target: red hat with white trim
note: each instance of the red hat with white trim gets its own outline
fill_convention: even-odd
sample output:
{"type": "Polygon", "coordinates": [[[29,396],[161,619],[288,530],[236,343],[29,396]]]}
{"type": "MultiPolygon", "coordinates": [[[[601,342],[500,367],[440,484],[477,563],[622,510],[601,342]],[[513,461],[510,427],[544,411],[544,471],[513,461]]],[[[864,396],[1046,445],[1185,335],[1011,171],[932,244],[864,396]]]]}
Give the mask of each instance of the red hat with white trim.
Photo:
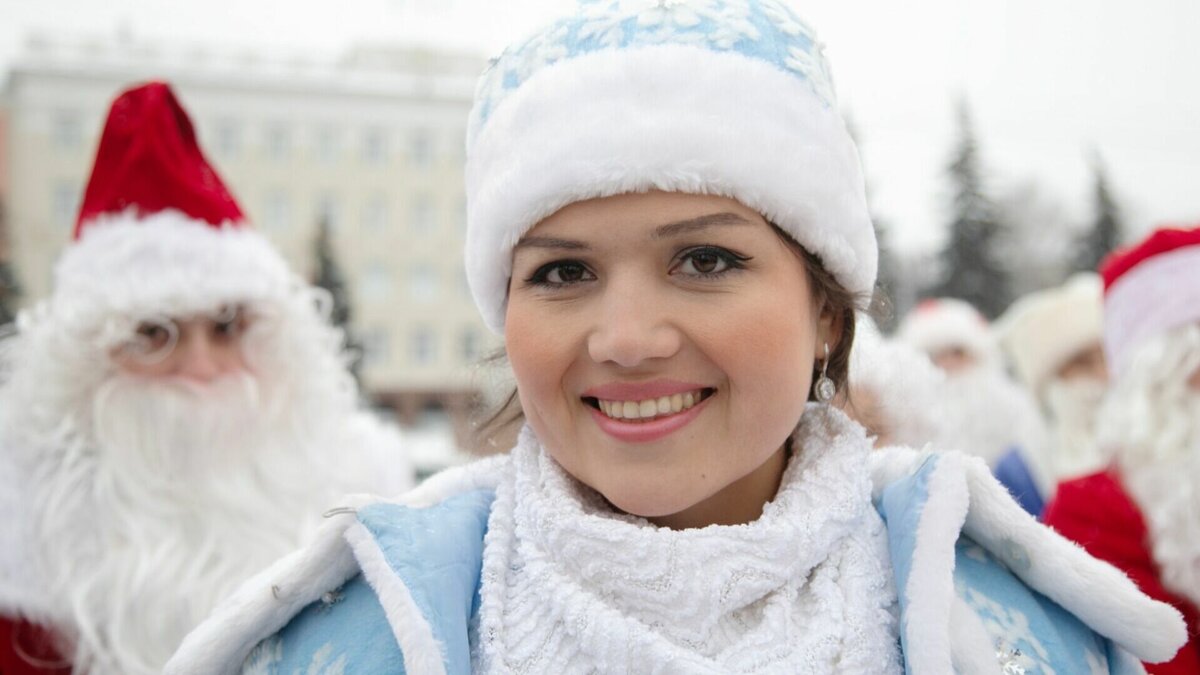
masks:
{"type": "Polygon", "coordinates": [[[252,303],[281,298],[296,280],[283,259],[267,240],[249,228],[238,204],[202,152],[189,117],[167,83],[151,82],[122,91],[110,108],[71,243],[56,264],[53,305],[75,328],[89,332],[100,328],[116,314],[135,320],[149,316],[179,316],[214,311],[228,304],[252,303]]]}
{"type": "Polygon", "coordinates": [[[191,121],[167,83],[152,82],[124,91],[112,104],[96,155],[95,162],[74,230],[74,238],[79,239],[85,227],[102,215],[121,213],[132,208],[136,216],[143,216],[174,208],[195,220],[219,227],[227,223],[234,227],[243,220],[242,210],[200,150],[191,121]]]}
{"type": "Polygon", "coordinates": [[[1148,340],[1182,325],[1200,321],[1200,227],[1187,228],[1163,228],[1156,230],[1140,243],[1112,254],[1103,261],[1099,269],[1104,281],[1104,345],[1110,368],[1118,377],[1129,367],[1135,350],[1148,340]]]}
{"type": "Polygon", "coordinates": [[[949,297],[925,299],[906,315],[897,332],[898,339],[932,357],[941,351],[953,348],[963,349],[981,363],[995,363],[999,360],[998,349],[988,321],[976,308],[966,301],[949,297]]]}

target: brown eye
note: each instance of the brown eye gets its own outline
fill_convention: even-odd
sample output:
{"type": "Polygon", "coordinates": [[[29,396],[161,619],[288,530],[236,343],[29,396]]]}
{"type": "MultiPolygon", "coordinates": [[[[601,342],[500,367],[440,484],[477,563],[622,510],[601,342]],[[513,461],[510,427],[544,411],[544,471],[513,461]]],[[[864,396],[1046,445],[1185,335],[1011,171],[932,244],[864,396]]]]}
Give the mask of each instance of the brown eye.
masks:
{"type": "Polygon", "coordinates": [[[582,262],[566,260],[549,263],[539,268],[527,281],[532,285],[551,288],[564,287],[583,282],[594,280],[594,276],[582,262]]]}
{"type": "Polygon", "coordinates": [[[245,328],[246,321],[241,311],[234,311],[230,317],[224,317],[214,320],[212,328],[214,336],[224,339],[229,339],[238,337],[245,328]]]}
{"type": "Polygon", "coordinates": [[[718,278],[732,271],[745,268],[744,263],[751,258],[740,256],[724,248],[713,246],[705,246],[688,250],[681,254],[670,273],[703,278],[718,278]]]}
{"type": "Polygon", "coordinates": [[[575,263],[567,263],[559,266],[548,274],[548,280],[555,283],[571,283],[580,281],[585,277],[586,271],[582,265],[575,263]]]}
{"type": "Polygon", "coordinates": [[[706,274],[714,273],[718,268],[722,261],[716,254],[703,251],[692,254],[690,258],[693,268],[697,273],[706,274]]]}
{"type": "Polygon", "coordinates": [[[160,324],[146,322],[139,325],[136,331],[137,339],[140,347],[146,350],[152,351],[164,348],[171,338],[171,331],[166,327],[160,324]]]}

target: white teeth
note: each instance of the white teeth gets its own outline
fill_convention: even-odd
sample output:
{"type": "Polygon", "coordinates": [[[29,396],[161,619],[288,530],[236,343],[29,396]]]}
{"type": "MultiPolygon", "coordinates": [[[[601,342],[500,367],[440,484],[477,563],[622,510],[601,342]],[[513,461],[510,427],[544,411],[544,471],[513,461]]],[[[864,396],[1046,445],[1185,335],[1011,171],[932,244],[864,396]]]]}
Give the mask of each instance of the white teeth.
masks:
{"type": "Polygon", "coordinates": [[[692,407],[702,400],[702,391],[684,393],[638,401],[614,401],[598,400],[599,409],[607,416],[614,419],[627,419],[631,420],[648,419],[677,413],[692,407]]]}
{"type": "Polygon", "coordinates": [[[671,413],[671,404],[669,395],[657,399],[656,412],[657,415],[663,415],[671,413]]]}

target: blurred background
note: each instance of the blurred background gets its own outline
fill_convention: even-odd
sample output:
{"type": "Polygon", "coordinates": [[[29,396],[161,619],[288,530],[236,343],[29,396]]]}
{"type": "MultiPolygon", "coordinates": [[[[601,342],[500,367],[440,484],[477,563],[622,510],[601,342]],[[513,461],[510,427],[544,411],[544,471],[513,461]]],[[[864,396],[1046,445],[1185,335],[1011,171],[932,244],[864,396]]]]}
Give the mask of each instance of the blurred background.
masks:
{"type": "MultiPolygon", "coordinates": [[[[156,77],[171,81],[196,121],[201,143],[259,229],[275,242],[296,269],[335,294],[336,314],[362,356],[357,370],[366,392],[408,430],[419,466],[429,470],[479,450],[471,428],[501,376],[477,364],[500,344],[477,318],[460,259],[465,230],[464,133],[476,77],[490,57],[573,0],[346,0],[315,4],[270,0],[144,1],[130,0],[0,0],[0,323],[49,293],[53,261],[68,240],[108,102],[126,85],[156,77]]],[[[841,105],[860,144],[882,250],[881,282],[896,318],[927,294],[963,296],[993,318],[1021,294],[1062,282],[1073,270],[1092,269],[1107,251],[1159,224],[1200,221],[1200,3],[1190,0],[1059,2],[1012,0],[1007,2],[814,0],[790,3],[815,26],[833,66],[841,105]]]]}

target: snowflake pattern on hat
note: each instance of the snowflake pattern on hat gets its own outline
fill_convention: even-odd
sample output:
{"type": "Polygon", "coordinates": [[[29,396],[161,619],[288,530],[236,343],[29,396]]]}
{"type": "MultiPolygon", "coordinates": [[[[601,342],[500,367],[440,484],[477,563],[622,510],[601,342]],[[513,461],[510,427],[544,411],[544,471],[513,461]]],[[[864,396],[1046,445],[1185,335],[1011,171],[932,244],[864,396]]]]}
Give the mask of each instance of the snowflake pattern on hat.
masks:
{"type": "Polygon", "coordinates": [[[583,55],[602,51],[666,45],[694,46],[717,52],[735,53],[770,64],[805,81],[825,106],[835,106],[836,98],[827,61],[812,29],[779,0],[579,0],[577,12],[507,49],[502,55],[493,61],[480,79],[473,128],[481,130],[491,113],[504,99],[542,68],[583,55]]]}

